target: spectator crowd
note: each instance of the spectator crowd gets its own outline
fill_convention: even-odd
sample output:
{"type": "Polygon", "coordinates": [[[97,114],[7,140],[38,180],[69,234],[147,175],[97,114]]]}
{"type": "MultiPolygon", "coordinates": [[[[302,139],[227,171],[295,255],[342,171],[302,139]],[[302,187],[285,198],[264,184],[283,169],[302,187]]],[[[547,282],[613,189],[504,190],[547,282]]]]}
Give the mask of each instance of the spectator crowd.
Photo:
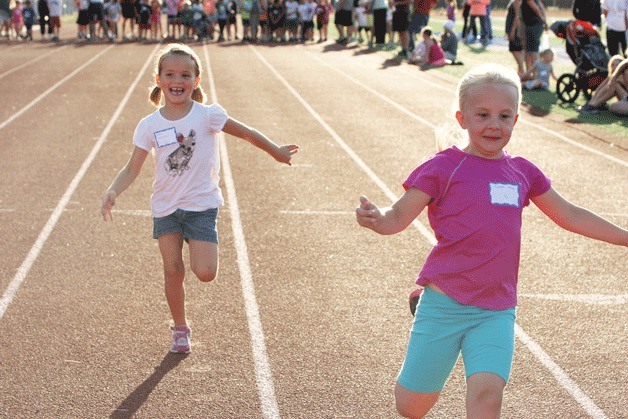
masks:
{"type": "MultiPolygon", "coordinates": [[[[439,0],[417,0],[73,0],[77,10],[77,39],[88,42],[102,39],[112,41],[148,40],[221,42],[225,41],[294,43],[299,42],[328,42],[328,26],[334,25],[338,33],[337,44],[341,46],[356,42],[373,49],[398,48],[398,56],[425,69],[447,65],[463,64],[457,58],[458,43],[477,44],[485,47],[493,43],[492,0],[439,0]],[[435,30],[429,24],[432,8],[443,6],[447,18],[442,27],[435,30]],[[456,19],[462,20],[460,33],[455,30],[456,19]]],[[[555,77],[552,64],[554,53],[547,41],[548,21],[543,0],[509,0],[505,28],[506,39],[524,88],[548,90],[555,77]]],[[[574,0],[572,6],[573,18],[589,22],[596,28],[606,32],[605,45],[611,58],[608,73],[611,83],[603,85],[604,101],[599,97],[583,107],[582,112],[592,113],[604,109],[606,100],[628,101],[625,77],[614,72],[619,68],[623,72],[627,65],[617,65],[626,58],[628,14],[628,0],[574,0]]],[[[32,41],[34,27],[38,25],[41,40],[59,40],[63,0],[0,0],[0,35],[12,39],[32,41]]]]}

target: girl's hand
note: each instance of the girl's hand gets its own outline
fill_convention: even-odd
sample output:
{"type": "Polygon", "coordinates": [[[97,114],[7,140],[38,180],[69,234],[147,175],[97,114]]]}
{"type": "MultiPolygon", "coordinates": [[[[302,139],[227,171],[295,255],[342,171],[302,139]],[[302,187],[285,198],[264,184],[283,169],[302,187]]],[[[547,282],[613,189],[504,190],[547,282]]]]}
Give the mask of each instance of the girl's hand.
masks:
{"type": "Polygon", "coordinates": [[[294,144],[288,145],[283,145],[279,147],[278,151],[275,156],[276,161],[290,165],[291,165],[291,161],[292,155],[299,151],[299,146],[294,144]]]}
{"type": "Polygon", "coordinates": [[[381,214],[380,210],[376,206],[370,202],[366,196],[361,195],[359,199],[361,204],[355,209],[356,215],[356,219],[359,225],[368,228],[373,228],[381,214]]]}
{"type": "Polygon", "coordinates": [[[101,211],[102,216],[104,221],[107,221],[107,217],[109,220],[113,220],[112,213],[112,209],[115,204],[116,197],[116,193],[112,190],[108,190],[105,194],[102,200],[101,211]]]}

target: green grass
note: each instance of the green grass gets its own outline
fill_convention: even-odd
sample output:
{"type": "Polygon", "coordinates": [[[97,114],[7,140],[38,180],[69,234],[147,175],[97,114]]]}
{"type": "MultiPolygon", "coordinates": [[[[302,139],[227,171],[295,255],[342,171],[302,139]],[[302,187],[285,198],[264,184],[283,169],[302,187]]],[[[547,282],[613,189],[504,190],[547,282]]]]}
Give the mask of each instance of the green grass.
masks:
{"type": "MultiPolygon", "coordinates": [[[[541,116],[553,113],[561,116],[568,122],[576,124],[589,124],[597,126],[613,134],[628,137],[628,118],[615,115],[608,112],[601,112],[597,114],[581,115],[576,108],[585,104],[586,100],[581,92],[574,104],[564,104],[558,98],[555,92],[555,83],[552,82],[551,91],[523,91],[523,101],[529,111],[535,115],[541,116]]],[[[505,46],[492,45],[486,48],[478,44],[468,45],[459,43],[458,59],[465,64],[461,66],[446,66],[428,71],[439,71],[450,75],[458,79],[474,66],[489,62],[497,63],[516,69],[515,61],[505,46]]],[[[553,63],[555,76],[559,77],[565,73],[574,74],[575,65],[568,59],[555,59],[553,63]]],[[[504,38],[504,18],[498,15],[493,18],[493,29],[495,38],[504,38]]],[[[556,37],[550,30],[550,46],[556,51],[565,52],[565,41],[556,37]]],[[[445,17],[432,17],[429,23],[435,32],[441,32],[445,17]]],[[[388,46],[381,50],[388,52],[392,58],[396,56],[399,49],[395,46],[388,46]]],[[[330,25],[330,39],[335,39],[337,35],[334,26],[330,25]]],[[[456,25],[456,33],[462,32],[462,23],[459,18],[456,25]]]]}

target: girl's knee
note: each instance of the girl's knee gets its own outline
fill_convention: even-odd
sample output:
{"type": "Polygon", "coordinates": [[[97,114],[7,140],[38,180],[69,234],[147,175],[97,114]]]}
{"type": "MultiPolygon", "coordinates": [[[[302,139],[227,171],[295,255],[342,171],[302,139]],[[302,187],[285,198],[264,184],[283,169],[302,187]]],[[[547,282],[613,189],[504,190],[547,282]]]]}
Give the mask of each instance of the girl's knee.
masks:
{"type": "Polygon", "coordinates": [[[395,388],[395,397],[396,409],[400,416],[414,419],[423,418],[431,409],[435,404],[438,399],[440,393],[418,393],[405,389],[402,385],[397,382],[395,388]]]}
{"type": "Polygon", "coordinates": [[[185,275],[185,267],[181,264],[175,264],[168,266],[164,266],[164,274],[165,280],[167,284],[171,284],[182,283],[185,275]]]}
{"type": "Polygon", "coordinates": [[[203,282],[210,282],[214,280],[217,276],[217,266],[213,265],[208,265],[206,266],[193,268],[192,270],[199,280],[203,282]]]}
{"type": "Polygon", "coordinates": [[[504,389],[506,383],[502,378],[494,374],[488,373],[478,373],[469,377],[467,384],[467,407],[468,417],[486,418],[499,417],[501,409],[504,389]]]}

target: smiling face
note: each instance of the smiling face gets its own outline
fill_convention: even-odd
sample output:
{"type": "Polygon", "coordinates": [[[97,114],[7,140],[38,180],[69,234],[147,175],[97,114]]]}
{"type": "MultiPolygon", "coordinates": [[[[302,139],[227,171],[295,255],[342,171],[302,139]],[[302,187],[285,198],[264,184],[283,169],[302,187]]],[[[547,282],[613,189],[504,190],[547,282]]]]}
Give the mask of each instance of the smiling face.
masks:
{"type": "Polygon", "coordinates": [[[192,94],[200,82],[200,76],[197,71],[197,67],[192,57],[184,54],[168,54],[161,60],[159,72],[156,76],[156,82],[162,91],[164,96],[166,105],[174,106],[191,104],[192,100],[192,94]]]}
{"type": "Polygon", "coordinates": [[[500,83],[483,83],[470,87],[460,110],[456,112],[456,118],[463,129],[467,130],[469,138],[469,145],[464,149],[467,153],[485,158],[493,159],[502,157],[502,150],[508,143],[511,137],[514,126],[518,118],[518,92],[514,86],[500,83]]]}

